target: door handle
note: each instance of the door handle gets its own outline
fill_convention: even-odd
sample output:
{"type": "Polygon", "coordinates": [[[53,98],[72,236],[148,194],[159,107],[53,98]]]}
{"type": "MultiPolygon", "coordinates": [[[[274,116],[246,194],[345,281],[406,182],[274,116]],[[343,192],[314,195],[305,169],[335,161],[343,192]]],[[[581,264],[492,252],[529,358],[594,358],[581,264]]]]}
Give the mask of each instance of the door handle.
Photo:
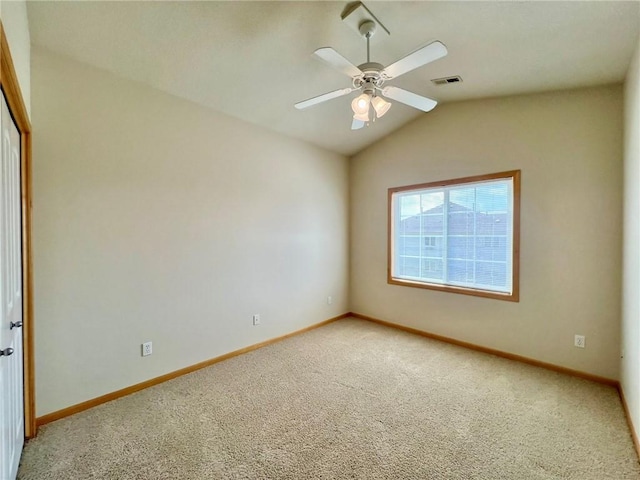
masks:
{"type": "Polygon", "coordinates": [[[13,354],[14,353],[14,349],[10,348],[7,348],[3,350],[0,350],[0,356],[9,356],[13,354]]]}
{"type": "Polygon", "coordinates": [[[14,328],[19,328],[23,326],[23,322],[21,321],[17,321],[19,322],[10,322],[10,330],[12,330],[14,328]]]}

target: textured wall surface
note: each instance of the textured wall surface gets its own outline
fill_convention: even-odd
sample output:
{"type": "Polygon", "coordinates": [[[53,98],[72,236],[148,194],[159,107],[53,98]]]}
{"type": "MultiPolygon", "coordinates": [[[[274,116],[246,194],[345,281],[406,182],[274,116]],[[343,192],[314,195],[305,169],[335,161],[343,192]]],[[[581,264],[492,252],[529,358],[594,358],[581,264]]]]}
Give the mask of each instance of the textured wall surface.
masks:
{"type": "Polygon", "coordinates": [[[622,340],[621,383],[636,432],[640,426],[640,40],[625,83],[624,168],[624,220],[622,322],[622,340]]]}
{"type": "Polygon", "coordinates": [[[30,87],[31,80],[30,67],[30,36],[26,2],[25,0],[0,0],[0,17],[11,52],[13,62],[23,98],[27,111],[30,115],[31,108],[30,87]]]}
{"type": "Polygon", "coordinates": [[[351,311],[445,336],[614,379],[619,377],[622,210],[622,88],[614,86],[444,104],[354,157],[351,164],[351,311]],[[520,303],[516,303],[387,284],[387,188],[505,171],[521,169],[521,220],[520,303]],[[586,349],[579,349],[573,346],[574,334],[586,335],[586,349]]]}
{"type": "Polygon", "coordinates": [[[348,311],[348,159],[264,130],[169,95],[58,56],[34,49],[32,74],[34,106],[34,226],[37,408],[38,416],[296,330],[348,311]],[[141,358],[140,343],[153,341],[153,356],[141,358]],[[262,315],[262,325],[253,326],[250,318],[257,313],[262,315]]]}

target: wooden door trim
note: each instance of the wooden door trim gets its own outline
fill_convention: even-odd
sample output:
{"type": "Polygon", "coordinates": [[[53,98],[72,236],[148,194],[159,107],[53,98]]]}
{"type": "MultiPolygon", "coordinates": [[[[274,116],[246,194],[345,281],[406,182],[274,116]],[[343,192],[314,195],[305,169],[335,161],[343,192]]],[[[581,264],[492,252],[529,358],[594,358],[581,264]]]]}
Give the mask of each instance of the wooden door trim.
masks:
{"type": "Polygon", "coordinates": [[[22,271],[23,293],[23,346],[24,362],[23,369],[25,438],[31,438],[36,436],[35,399],[34,350],[33,337],[33,273],[32,250],[32,214],[31,133],[32,129],[15,70],[9,47],[2,23],[0,21],[0,87],[4,93],[11,113],[21,135],[21,192],[22,214],[22,271]]]}

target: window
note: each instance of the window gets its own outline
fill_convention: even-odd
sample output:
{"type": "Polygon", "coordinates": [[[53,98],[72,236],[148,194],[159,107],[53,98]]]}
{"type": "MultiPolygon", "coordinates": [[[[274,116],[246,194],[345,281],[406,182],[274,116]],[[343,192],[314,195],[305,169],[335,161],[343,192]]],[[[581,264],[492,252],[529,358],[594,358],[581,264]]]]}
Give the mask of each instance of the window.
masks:
{"type": "Polygon", "coordinates": [[[425,247],[436,247],[438,243],[438,237],[432,236],[426,236],[428,237],[424,237],[425,241],[425,247]]]}
{"type": "Polygon", "coordinates": [[[519,218],[520,170],[389,189],[389,255],[388,282],[393,284],[433,289],[514,301],[519,301],[518,275],[519,271],[519,218]]]}

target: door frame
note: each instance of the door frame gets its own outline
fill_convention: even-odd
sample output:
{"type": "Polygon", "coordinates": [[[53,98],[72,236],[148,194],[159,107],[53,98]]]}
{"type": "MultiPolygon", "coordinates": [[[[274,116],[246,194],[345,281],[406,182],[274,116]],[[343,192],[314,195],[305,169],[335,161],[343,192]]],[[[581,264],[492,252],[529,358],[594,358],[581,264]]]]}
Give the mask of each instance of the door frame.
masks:
{"type": "Polygon", "coordinates": [[[24,411],[25,438],[32,438],[36,436],[35,395],[33,325],[33,273],[32,250],[32,193],[31,126],[15,70],[8,43],[1,20],[0,22],[0,87],[4,93],[9,109],[21,136],[21,160],[20,164],[21,184],[22,236],[23,331],[23,355],[24,411]]]}

